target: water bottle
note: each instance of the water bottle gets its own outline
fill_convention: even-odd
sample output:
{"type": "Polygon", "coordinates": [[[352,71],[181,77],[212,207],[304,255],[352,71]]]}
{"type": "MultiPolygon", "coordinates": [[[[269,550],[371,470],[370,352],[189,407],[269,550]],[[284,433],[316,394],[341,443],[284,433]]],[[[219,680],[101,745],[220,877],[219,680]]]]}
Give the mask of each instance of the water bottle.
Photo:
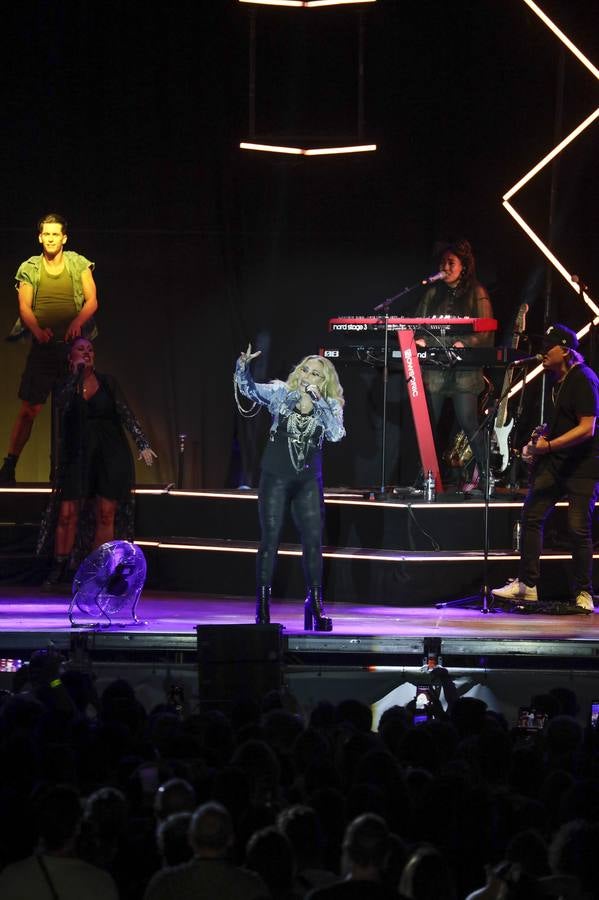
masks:
{"type": "Polygon", "coordinates": [[[519,519],[513,526],[512,541],[512,548],[514,552],[521,552],[521,523],[519,519]]]}
{"type": "Polygon", "coordinates": [[[436,498],[436,484],[434,476],[432,470],[429,469],[426,476],[424,483],[424,500],[427,502],[434,502],[436,498]]]}

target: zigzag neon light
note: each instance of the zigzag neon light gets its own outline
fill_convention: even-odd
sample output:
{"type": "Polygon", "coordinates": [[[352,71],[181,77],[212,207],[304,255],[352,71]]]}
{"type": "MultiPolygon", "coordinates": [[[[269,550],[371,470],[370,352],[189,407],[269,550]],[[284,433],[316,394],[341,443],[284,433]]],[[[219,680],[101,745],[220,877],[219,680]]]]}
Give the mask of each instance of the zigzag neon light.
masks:
{"type": "MultiPolygon", "coordinates": [[[[502,198],[504,207],[572,288],[581,295],[584,301],[594,314],[595,318],[585,325],[578,333],[579,338],[587,334],[591,325],[599,323],[599,307],[583,289],[582,293],[573,281],[572,276],[536,233],[517,212],[509,201],[514,195],[599,117],[599,106],[565,138],[514,185],[502,198]]],[[[599,80],[599,70],[588,59],[539,7],[533,0],[523,0],[526,4],[587,69],[599,80]]],[[[527,375],[526,382],[530,381],[544,369],[539,365],[527,375]]],[[[523,382],[519,383],[511,389],[508,396],[511,397],[521,389],[523,382]]]]}

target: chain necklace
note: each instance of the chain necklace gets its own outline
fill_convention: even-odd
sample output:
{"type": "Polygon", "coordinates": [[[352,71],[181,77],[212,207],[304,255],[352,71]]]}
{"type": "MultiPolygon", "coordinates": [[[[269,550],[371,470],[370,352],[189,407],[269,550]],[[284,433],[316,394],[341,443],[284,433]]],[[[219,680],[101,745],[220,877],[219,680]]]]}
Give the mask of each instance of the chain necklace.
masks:
{"type": "Polygon", "coordinates": [[[573,369],[579,365],[579,363],[574,363],[566,372],[563,378],[558,382],[552,386],[552,399],[554,408],[556,408],[564,385],[570,373],[573,369]]]}
{"type": "Polygon", "coordinates": [[[316,417],[312,414],[301,414],[295,411],[290,413],[287,420],[288,445],[290,458],[296,472],[300,472],[304,468],[310,441],[313,436],[317,426],[316,417]]]}

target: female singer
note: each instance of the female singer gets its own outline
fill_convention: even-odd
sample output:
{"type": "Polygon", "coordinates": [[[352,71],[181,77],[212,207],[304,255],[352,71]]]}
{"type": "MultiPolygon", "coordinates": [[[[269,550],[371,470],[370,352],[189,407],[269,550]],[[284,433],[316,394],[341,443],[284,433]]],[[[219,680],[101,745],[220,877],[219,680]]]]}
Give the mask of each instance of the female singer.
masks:
{"type": "Polygon", "coordinates": [[[81,336],[72,342],[68,356],[68,362],[71,374],[60,391],[57,402],[60,422],[60,444],[51,499],[43,521],[38,542],[38,554],[54,548],[54,562],[46,581],[46,586],[53,586],[64,580],[70,561],[76,565],[92,550],[114,538],[131,540],[133,535],[133,502],[134,468],[132,456],[124,429],[130,433],[144,462],[151,467],[156,456],[135,417],[127,404],[115,379],[111,376],[96,371],[93,343],[81,336]]]}
{"type": "MultiPolygon", "coordinates": [[[[492,318],[493,312],[487,290],[477,281],[474,257],[470,243],[462,238],[445,246],[438,261],[439,270],[444,277],[428,287],[420,302],[417,314],[422,317],[445,316],[480,318],[492,318]]],[[[427,392],[431,420],[436,430],[446,398],[451,399],[458,426],[466,435],[470,443],[482,486],[486,476],[485,442],[479,426],[479,397],[485,386],[482,369],[478,366],[463,365],[439,369],[428,367],[423,370],[423,378],[427,392]]],[[[450,346],[456,349],[479,346],[493,346],[494,332],[478,332],[461,335],[453,334],[449,342],[450,346]]],[[[420,339],[416,343],[432,347],[440,345],[440,338],[420,339]]],[[[476,488],[475,480],[463,489],[476,488]]]]}
{"type": "Polygon", "coordinates": [[[276,380],[263,384],[254,383],[248,364],[262,351],[251,352],[251,344],[238,358],[235,371],[235,387],[238,392],[254,402],[251,410],[244,410],[237,399],[238,407],[243,415],[255,415],[260,407],[265,405],[272,417],[269,439],[262,458],[258,498],[261,538],[257,557],[256,624],[267,624],[270,620],[271,583],[285,514],[288,506],[301,536],[303,564],[307,590],[304,619],[304,630],[332,631],[332,620],[324,614],[322,598],[322,549],[321,544],[324,513],[322,478],[322,448],[324,440],[339,441],[345,434],[343,423],[343,391],[335,368],[329,360],[315,355],[307,356],[293,369],[285,382],[276,380]]]}

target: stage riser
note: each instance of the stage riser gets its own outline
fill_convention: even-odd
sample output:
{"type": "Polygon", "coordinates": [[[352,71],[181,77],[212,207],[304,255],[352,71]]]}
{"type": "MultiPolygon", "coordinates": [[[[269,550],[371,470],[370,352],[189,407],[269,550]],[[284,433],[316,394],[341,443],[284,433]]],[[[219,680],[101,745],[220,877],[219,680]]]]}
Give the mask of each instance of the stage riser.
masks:
{"type": "MultiPolygon", "coordinates": [[[[432,550],[432,537],[442,550],[484,550],[484,508],[466,502],[449,508],[437,504],[401,507],[377,503],[348,505],[328,501],[325,505],[326,516],[323,542],[326,546],[382,550],[432,550]]],[[[136,535],[138,539],[189,537],[238,541],[255,541],[259,539],[258,505],[254,499],[189,497],[166,495],[142,495],[138,498],[136,516],[136,535]]],[[[507,506],[491,506],[489,510],[489,549],[494,550],[511,550],[514,525],[520,516],[521,504],[507,506]]],[[[561,549],[564,545],[566,529],[566,508],[560,506],[548,520],[545,545],[546,549],[561,549]]],[[[296,543],[299,538],[289,516],[281,536],[282,543],[296,543]]],[[[596,538],[599,542],[599,523],[596,523],[596,538]]]]}
{"type": "MultiPolygon", "coordinates": [[[[442,551],[482,550],[484,546],[484,509],[466,502],[450,508],[435,504],[396,507],[388,504],[343,505],[328,501],[325,505],[326,518],[323,542],[327,546],[382,550],[432,550],[432,537],[442,551]]],[[[193,538],[209,540],[256,541],[259,537],[257,502],[252,496],[242,500],[237,493],[221,498],[164,494],[157,495],[140,493],[137,497],[135,533],[137,539],[193,538]]],[[[16,494],[0,491],[0,549],[17,548],[22,553],[35,547],[39,524],[48,499],[48,494],[16,494]]],[[[514,524],[520,517],[520,505],[492,506],[489,510],[489,550],[511,550],[514,524]]],[[[545,549],[562,549],[566,547],[566,507],[559,507],[548,519],[545,534],[545,549]]],[[[281,536],[282,543],[296,543],[299,538],[289,516],[281,536]]],[[[599,544],[599,521],[596,516],[594,532],[595,541],[599,544]]]]}
{"type": "MultiPolygon", "coordinates": [[[[334,559],[324,561],[324,597],[331,602],[373,603],[398,607],[423,606],[479,593],[484,580],[483,559],[471,562],[437,562],[383,563],[379,561],[334,559]]],[[[234,554],[221,552],[144,548],[148,566],[147,587],[169,591],[195,591],[236,596],[253,595],[255,587],[255,554],[234,554]]],[[[300,558],[279,556],[273,586],[273,599],[301,599],[306,593],[300,558]]],[[[560,599],[568,596],[568,561],[548,560],[543,562],[543,599],[560,599]]],[[[500,560],[488,564],[491,586],[500,585],[516,574],[516,561],[500,560]]]]}
{"type": "MultiPolygon", "coordinates": [[[[432,537],[441,551],[483,551],[483,508],[463,503],[451,508],[436,504],[407,507],[380,503],[348,504],[331,501],[326,504],[325,546],[335,549],[354,548],[359,551],[432,551],[432,537]]],[[[433,553],[426,562],[388,562],[355,558],[325,560],[325,585],[328,600],[396,605],[427,605],[478,592],[484,581],[482,561],[445,563],[433,553]]],[[[256,497],[235,492],[223,497],[168,494],[137,494],[136,513],[136,539],[169,542],[180,540],[255,544],[259,537],[256,497]]],[[[151,549],[143,547],[149,562],[148,586],[161,590],[185,590],[245,596],[254,592],[255,554],[196,550],[151,549]]],[[[40,520],[48,500],[48,493],[0,492],[0,581],[37,584],[44,578],[44,563],[33,556],[40,520]]],[[[490,551],[510,549],[513,527],[520,514],[520,503],[507,506],[489,506],[490,551]]],[[[305,590],[300,557],[280,556],[273,588],[276,597],[301,598],[305,590]]],[[[543,586],[547,600],[568,595],[567,561],[544,562],[543,586]]],[[[547,521],[545,549],[568,549],[565,540],[566,509],[562,507],[547,521]]],[[[491,561],[489,583],[500,584],[516,573],[516,561],[491,561]]],[[[282,535],[282,543],[297,544],[298,536],[289,520],[282,535]]]]}

